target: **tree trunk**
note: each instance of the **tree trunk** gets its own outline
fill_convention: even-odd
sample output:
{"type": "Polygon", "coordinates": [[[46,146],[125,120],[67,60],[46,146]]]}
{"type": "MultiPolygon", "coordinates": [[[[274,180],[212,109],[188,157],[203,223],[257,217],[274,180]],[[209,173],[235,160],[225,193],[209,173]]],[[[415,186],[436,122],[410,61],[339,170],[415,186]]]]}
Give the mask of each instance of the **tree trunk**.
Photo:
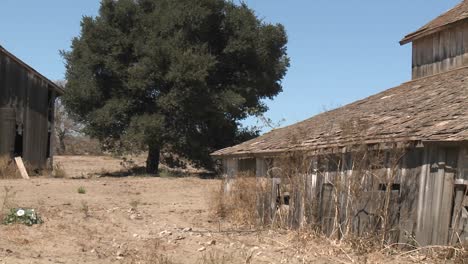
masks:
{"type": "Polygon", "coordinates": [[[159,173],[160,152],[160,147],[158,146],[151,146],[150,144],[149,149],[149,151],[146,164],[146,172],[151,175],[157,176],[159,173]]]}

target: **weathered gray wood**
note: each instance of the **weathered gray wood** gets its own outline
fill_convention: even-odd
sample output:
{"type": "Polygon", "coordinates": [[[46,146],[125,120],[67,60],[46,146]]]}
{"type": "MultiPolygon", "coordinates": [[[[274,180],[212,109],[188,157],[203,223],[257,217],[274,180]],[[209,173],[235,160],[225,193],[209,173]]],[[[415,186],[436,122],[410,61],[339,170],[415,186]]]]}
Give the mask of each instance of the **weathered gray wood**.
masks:
{"type": "Polygon", "coordinates": [[[464,198],[465,200],[465,195],[467,186],[463,185],[456,185],[455,188],[455,193],[454,206],[452,220],[452,234],[450,234],[450,242],[453,244],[460,242],[459,237],[463,231],[462,229],[463,221],[462,217],[464,198]]]}
{"type": "Polygon", "coordinates": [[[305,220],[307,225],[313,225],[317,220],[318,207],[319,201],[318,203],[319,193],[317,187],[318,178],[317,173],[313,172],[312,174],[307,174],[305,184],[305,193],[304,210],[304,214],[305,220]]]}
{"type": "Polygon", "coordinates": [[[256,173],[255,173],[257,177],[266,177],[267,175],[267,170],[268,170],[266,162],[264,158],[257,158],[256,161],[256,173]]]}
{"type": "MultiPolygon", "coordinates": [[[[13,155],[11,148],[12,143],[16,142],[16,132],[22,132],[22,138],[18,136],[18,140],[22,142],[22,151],[20,151],[24,160],[29,165],[36,168],[46,168],[48,159],[51,153],[50,150],[51,141],[49,140],[53,126],[53,119],[48,118],[53,115],[52,111],[56,95],[53,90],[59,88],[51,82],[2,48],[0,46],[0,108],[7,108],[14,109],[15,120],[13,125],[8,124],[8,138],[2,138],[0,145],[7,144],[10,145],[8,152],[0,146],[0,155],[5,154],[13,155]]],[[[0,130],[4,130],[5,122],[4,117],[0,117],[0,130]]]]}
{"type": "Polygon", "coordinates": [[[438,167],[438,171],[430,174],[434,177],[433,196],[433,202],[431,207],[433,208],[432,216],[433,220],[432,236],[429,243],[434,244],[441,244],[440,236],[442,236],[439,223],[440,223],[440,214],[442,205],[443,190],[445,170],[445,164],[446,154],[445,149],[440,148],[438,152],[438,159],[437,163],[438,167]]]}
{"type": "MultiPolygon", "coordinates": [[[[277,198],[287,189],[290,194],[290,203],[282,217],[283,222],[293,229],[310,225],[321,228],[322,232],[327,235],[339,236],[343,234],[347,217],[350,217],[351,232],[358,235],[381,234],[383,226],[382,217],[384,213],[382,209],[386,199],[385,178],[388,173],[388,168],[379,168],[371,173],[364,172],[366,176],[360,177],[352,174],[346,157],[342,157],[342,165],[331,164],[333,157],[319,158],[323,164],[314,166],[321,169],[317,173],[314,168],[310,169],[311,174],[298,174],[285,182],[281,182],[281,178],[256,178],[268,180],[267,195],[257,196],[257,206],[260,218],[264,222],[275,221],[274,217],[278,210],[277,198]],[[348,177],[362,178],[359,183],[363,191],[357,197],[353,196],[352,211],[346,212],[346,186],[350,184],[348,177]],[[368,180],[369,175],[373,180],[368,180]]],[[[454,223],[452,213],[454,177],[458,163],[458,147],[444,147],[435,143],[425,143],[425,148],[411,150],[405,156],[395,179],[395,184],[399,184],[399,188],[395,188],[391,192],[386,229],[388,242],[414,243],[414,237],[419,245],[440,244],[446,244],[448,240],[451,226],[455,226],[455,231],[463,235],[466,224],[454,223]]],[[[457,200],[463,204],[463,195],[460,190],[457,200]]],[[[283,170],[278,169],[276,176],[282,177],[283,170]]],[[[459,209],[454,215],[461,215],[459,209]]]]}
{"type": "Polygon", "coordinates": [[[399,226],[400,228],[399,243],[414,243],[414,238],[416,230],[418,202],[418,193],[422,168],[422,164],[424,152],[420,149],[414,149],[406,155],[403,169],[400,190],[400,213],[399,226]]]}
{"type": "Polygon", "coordinates": [[[417,219],[416,224],[417,224],[416,235],[416,240],[420,243],[427,243],[427,237],[426,239],[427,234],[425,228],[426,209],[428,205],[426,199],[426,192],[427,188],[426,188],[428,180],[428,176],[430,169],[430,148],[428,145],[424,150],[424,156],[422,168],[420,177],[420,181],[418,195],[417,219]]]}
{"type": "MultiPolygon", "coordinates": [[[[290,204],[290,214],[291,218],[290,219],[290,226],[293,228],[298,228],[301,226],[303,217],[303,211],[304,213],[303,206],[303,194],[301,189],[299,188],[295,188],[292,193],[293,197],[290,198],[292,198],[292,202],[290,204]]],[[[300,177],[302,176],[297,176],[300,177]]]]}
{"type": "Polygon", "coordinates": [[[429,168],[426,185],[425,194],[425,202],[426,204],[423,224],[425,235],[425,239],[419,243],[425,245],[430,245],[432,242],[432,234],[434,231],[434,219],[436,218],[435,209],[435,190],[437,175],[439,175],[439,167],[438,163],[439,157],[439,148],[436,146],[431,146],[430,151],[429,168]]]}
{"type": "Polygon", "coordinates": [[[225,175],[229,178],[233,178],[237,176],[238,172],[238,160],[234,158],[228,158],[230,159],[226,159],[225,162],[224,167],[225,165],[224,171],[225,169],[225,175]]]}
{"type": "Polygon", "coordinates": [[[439,234],[437,243],[441,245],[446,245],[448,242],[451,223],[451,213],[453,205],[453,196],[455,175],[458,161],[458,155],[459,149],[457,148],[455,149],[448,149],[446,154],[446,165],[443,176],[444,178],[442,189],[442,197],[440,209],[439,220],[439,226],[438,228],[439,234]]]}
{"type": "Polygon", "coordinates": [[[14,108],[0,108],[0,157],[5,155],[10,157],[14,151],[14,140],[16,133],[16,116],[14,108]]]}
{"type": "Polygon", "coordinates": [[[439,244],[444,245],[448,243],[450,227],[451,225],[451,212],[453,201],[454,177],[454,171],[451,169],[446,170],[444,177],[443,195],[442,200],[442,204],[440,213],[439,234],[439,244]]]}
{"type": "Polygon", "coordinates": [[[419,78],[440,73],[468,65],[467,55],[468,47],[468,22],[461,23],[454,27],[448,28],[443,31],[418,39],[413,42],[413,79],[419,78]]]}
{"type": "Polygon", "coordinates": [[[331,235],[333,231],[333,224],[335,219],[335,215],[334,210],[335,205],[333,197],[334,193],[333,190],[333,186],[330,184],[323,184],[322,187],[322,195],[321,199],[320,208],[321,224],[323,232],[327,235],[331,235]]]}
{"type": "Polygon", "coordinates": [[[264,177],[256,177],[257,186],[256,199],[258,220],[261,225],[269,224],[272,220],[272,216],[271,205],[272,196],[269,190],[271,190],[272,179],[264,177]]]}

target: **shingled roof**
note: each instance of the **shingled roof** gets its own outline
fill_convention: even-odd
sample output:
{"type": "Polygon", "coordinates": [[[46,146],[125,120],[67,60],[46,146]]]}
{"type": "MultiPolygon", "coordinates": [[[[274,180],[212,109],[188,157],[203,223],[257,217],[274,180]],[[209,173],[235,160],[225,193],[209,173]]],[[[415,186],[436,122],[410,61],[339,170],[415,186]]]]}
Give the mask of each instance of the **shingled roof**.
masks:
{"type": "Polygon", "coordinates": [[[355,144],[359,142],[371,144],[391,141],[395,142],[420,141],[468,141],[468,67],[455,70],[423,78],[405,83],[401,85],[337,109],[323,113],[294,125],[274,130],[264,135],[236,146],[220,150],[212,154],[214,157],[231,156],[249,156],[253,154],[272,154],[298,150],[314,150],[333,147],[341,147],[355,144]]]}
{"type": "Polygon", "coordinates": [[[463,0],[462,2],[453,8],[441,15],[424,26],[416,31],[405,36],[400,42],[401,45],[411,42],[416,39],[435,33],[444,29],[456,23],[464,20],[468,18],[468,0],[463,0]]]}

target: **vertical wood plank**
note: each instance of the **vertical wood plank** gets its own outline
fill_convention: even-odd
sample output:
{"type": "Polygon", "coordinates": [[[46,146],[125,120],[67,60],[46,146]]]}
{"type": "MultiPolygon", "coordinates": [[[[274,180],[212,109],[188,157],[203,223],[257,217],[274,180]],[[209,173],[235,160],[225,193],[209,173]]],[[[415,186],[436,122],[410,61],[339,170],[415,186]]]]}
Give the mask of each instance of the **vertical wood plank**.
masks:
{"type": "Polygon", "coordinates": [[[427,204],[426,199],[426,187],[427,183],[430,164],[430,146],[426,146],[424,150],[424,155],[423,164],[420,176],[420,181],[418,195],[417,219],[416,238],[420,244],[424,242],[425,244],[426,240],[426,233],[424,229],[425,227],[425,209],[427,204]]]}
{"type": "Polygon", "coordinates": [[[443,190],[445,170],[446,151],[442,148],[439,148],[437,156],[438,156],[437,162],[438,168],[437,172],[431,173],[431,177],[434,177],[433,197],[433,202],[431,208],[433,208],[432,215],[433,222],[432,231],[431,244],[435,244],[437,245],[441,244],[443,234],[441,233],[440,226],[440,213],[442,209],[443,190]]]}

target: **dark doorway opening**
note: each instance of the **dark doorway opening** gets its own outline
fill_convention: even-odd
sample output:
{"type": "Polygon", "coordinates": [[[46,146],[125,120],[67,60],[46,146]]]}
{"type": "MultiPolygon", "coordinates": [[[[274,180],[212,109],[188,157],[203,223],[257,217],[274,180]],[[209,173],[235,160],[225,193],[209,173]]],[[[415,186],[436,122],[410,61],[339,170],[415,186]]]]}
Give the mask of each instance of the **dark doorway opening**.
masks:
{"type": "Polygon", "coordinates": [[[48,132],[47,143],[47,152],[46,156],[47,158],[51,158],[51,141],[52,133],[50,132],[48,132]]]}
{"type": "Polygon", "coordinates": [[[16,130],[15,140],[14,153],[14,157],[24,156],[23,155],[23,134],[21,130],[20,130],[17,125],[16,130]]]}

